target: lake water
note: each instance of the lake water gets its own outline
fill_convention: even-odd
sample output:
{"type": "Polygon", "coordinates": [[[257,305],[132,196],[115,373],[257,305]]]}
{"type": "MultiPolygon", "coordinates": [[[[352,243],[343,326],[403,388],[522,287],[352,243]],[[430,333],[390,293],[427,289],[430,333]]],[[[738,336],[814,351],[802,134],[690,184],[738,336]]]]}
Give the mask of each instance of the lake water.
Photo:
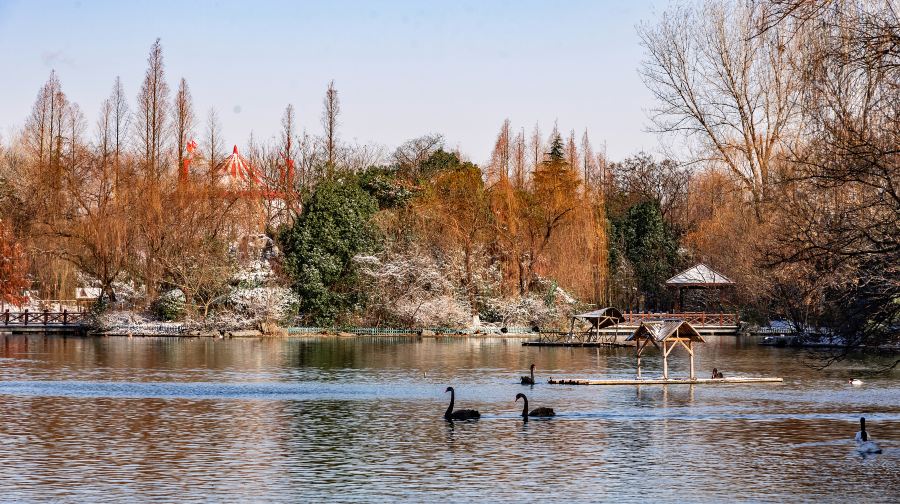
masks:
{"type": "MultiPolygon", "coordinates": [[[[711,336],[698,353],[698,376],[717,366],[728,376],[783,376],[785,383],[729,385],[562,386],[543,384],[548,377],[633,377],[634,355],[629,349],[523,348],[519,340],[370,338],[350,339],[221,340],[177,338],[74,338],[0,335],[0,501],[110,502],[145,501],[317,502],[474,500],[478,501],[641,502],[823,501],[898,502],[900,494],[900,372],[866,378],[863,386],[853,387],[845,382],[884,361],[860,355],[819,372],[804,366],[797,350],[756,346],[755,341],[711,336]],[[863,459],[853,451],[859,415],[866,415],[869,432],[885,452],[863,459]],[[479,422],[444,422],[448,384],[457,389],[457,408],[476,408],[483,414],[479,422]],[[555,419],[522,422],[516,392],[527,393],[531,407],[550,406],[559,414],[555,419]],[[537,365],[538,384],[532,388],[517,384],[531,362],[537,365]]],[[[659,354],[651,349],[642,360],[644,377],[662,374],[659,354]]],[[[687,361],[677,350],[670,364],[673,375],[686,372],[687,361]]]]}

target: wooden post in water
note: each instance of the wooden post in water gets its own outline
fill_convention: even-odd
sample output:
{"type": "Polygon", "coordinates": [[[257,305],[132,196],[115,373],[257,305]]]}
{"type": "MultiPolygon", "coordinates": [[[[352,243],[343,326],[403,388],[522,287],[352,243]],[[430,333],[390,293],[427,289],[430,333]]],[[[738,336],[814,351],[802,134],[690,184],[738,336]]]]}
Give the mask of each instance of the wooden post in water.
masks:
{"type": "Polygon", "coordinates": [[[692,349],[692,340],[688,339],[688,351],[690,355],[690,380],[694,380],[695,378],[694,353],[692,349]]]}
{"type": "Polygon", "coordinates": [[[641,345],[641,341],[636,341],[635,344],[637,360],[637,379],[641,379],[641,353],[642,349],[641,345]]]}
{"type": "Polygon", "coordinates": [[[667,347],[667,342],[663,339],[663,378],[668,380],[668,370],[667,359],[669,351],[667,347]]]}

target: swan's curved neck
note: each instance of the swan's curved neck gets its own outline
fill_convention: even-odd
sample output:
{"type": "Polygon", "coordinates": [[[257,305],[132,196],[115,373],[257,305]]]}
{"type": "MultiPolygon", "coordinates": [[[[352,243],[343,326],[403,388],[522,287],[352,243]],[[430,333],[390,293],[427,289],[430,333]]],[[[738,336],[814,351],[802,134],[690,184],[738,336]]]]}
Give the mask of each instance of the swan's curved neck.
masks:
{"type": "Polygon", "coordinates": [[[528,417],[528,401],[527,397],[523,396],[523,407],[522,416],[526,418],[528,417]]]}
{"type": "Polygon", "coordinates": [[[450,394],[451,392],[451,397],[449,405],[445,413],[445,418],[450,418],[452,414],[454,405],[455,397],[455,391],[451,389],[450,394]]]}
{"type": "Polygon", "coordinates": [[[533,383],[534,380],[534,369],[533,365],[530,369],[530,376],[533,383]]]}

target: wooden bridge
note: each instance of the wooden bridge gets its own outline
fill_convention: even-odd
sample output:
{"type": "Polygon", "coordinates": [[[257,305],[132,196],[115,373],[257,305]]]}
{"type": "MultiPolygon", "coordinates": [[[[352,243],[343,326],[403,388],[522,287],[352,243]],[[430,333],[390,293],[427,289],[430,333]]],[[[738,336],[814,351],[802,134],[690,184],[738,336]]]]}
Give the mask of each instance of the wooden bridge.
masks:
{"type": "Polygon", "coordinates": [[[49,332],[82,333],[85,329],[85,322],[87,318],[87,313],[78,311],[72,313],[67,310],[57,311],[33,311],[26,310],[19,312],[12,312],[7,309],[0,316],[1,323],[0,332],[24,333],[39,332],[49,332]]]}

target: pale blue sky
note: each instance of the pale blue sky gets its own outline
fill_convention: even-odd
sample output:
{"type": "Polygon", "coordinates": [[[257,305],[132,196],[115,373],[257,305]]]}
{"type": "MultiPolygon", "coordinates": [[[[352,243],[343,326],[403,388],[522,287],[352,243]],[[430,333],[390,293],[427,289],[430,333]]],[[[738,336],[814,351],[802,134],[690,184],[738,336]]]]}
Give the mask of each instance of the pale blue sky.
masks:
{"type": "Polygon", "coordinates": [[[636,72],[642,55],[634,25],[655,15],[653,4],[663,8],[666,0],[625,2],[577,1],[551,2],[516,1],[374,2],[353,1],[313,2],[216,2],[20,1],[0,0],[0,130],[7,140],[11,129],[22,125],[40,87],[54,67],[68,96],[80,104],[92,128],[100,102],[108,95],[115,77],[121,76],[129,98],[137,95],[150,46],[157,36],[162,39],[168,80],[173,90],[182,76],[188,80],[199,117],[211,107],[218,109],[228,144],[244,145],[251,130],[259,137],[271,137],[278,129],[285,104],[294,103],[302,126],[318,134],[322,97],[328,81],[334,79],[342,100],[341,132],[343,139],[394,147],[404,140],[429,132],[442,133],[451,147],[458,146],[477,163],[486,160],[504,117],[529,132],[537,120],[546,134],[557,119],[562,131],[588,129],[596,145],[604,142],[613,161],[640,150],[657,151],[657,137],[644,131],[652,99],[636,72]]]}

